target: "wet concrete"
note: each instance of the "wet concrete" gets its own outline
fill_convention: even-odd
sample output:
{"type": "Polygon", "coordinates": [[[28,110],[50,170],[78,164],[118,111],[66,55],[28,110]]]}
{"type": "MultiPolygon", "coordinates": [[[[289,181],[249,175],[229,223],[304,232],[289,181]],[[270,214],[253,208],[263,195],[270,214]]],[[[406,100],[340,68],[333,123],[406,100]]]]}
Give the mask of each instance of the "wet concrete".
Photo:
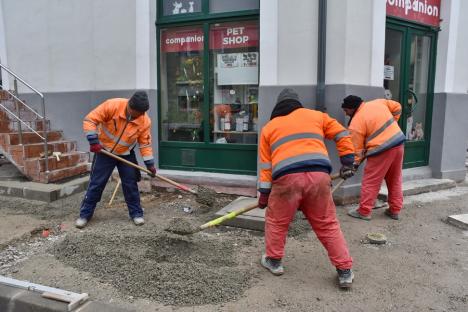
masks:
{"type": "Polygon", "coordinates": [[[97,233],[71,233],[59,244],[51,250],[57,259],[73,267],[88,272],[102,282],[109,283],[124,293],[139,298],[145,298],[172,305],[195,305],[226,302],[239,298],[249,286],[252,275],[251,267],[239,265],[238,257],[242,246],[236,249],[232,247],[236,240],[230,237],[222,239],[184,237],[150,229],[119,233],[109,227],[104,227],[97,233]]]}

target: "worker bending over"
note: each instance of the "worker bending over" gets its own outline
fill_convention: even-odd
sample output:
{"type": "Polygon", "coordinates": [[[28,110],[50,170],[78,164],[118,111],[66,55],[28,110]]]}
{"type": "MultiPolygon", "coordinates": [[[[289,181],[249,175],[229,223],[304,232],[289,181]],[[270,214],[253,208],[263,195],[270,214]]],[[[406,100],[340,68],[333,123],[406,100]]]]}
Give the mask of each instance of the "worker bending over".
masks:
{"type": "Polygon", "coordinates": [[[259,208],[268,207],[266,211],[265,234],[266,253],[261,257],[261,264],[275,275],[283,274],[282,260],[288,228],[298,209],[302,211],[319,239],[327,251],[331,262],[336,267],[340,287],[346,288],[351,286],[353,279],[352,264],[353,262],[336,216],[336,209],[332,198],[330,173],[332,169],[325,144],[324,139],[335,140],[342,165],[340,175],[345,179],[353,176],[354,148],[347,130],[334,119],[319,111],[303,108],[296,93],[291,89],[285,89],[279,94],[269,122],[261,130],[260,149],[259,208]]]}
{"type": "Polygon", "coordinates": [[[402,170],[405,136],[397,123],[402,111],[400,103],[391,100],[381,99],[365,102],[359,97],[354,95],[349,95],[343,100],[342,107],[346,115],[350,116],[349,128],[356,151],[356,163],[359,164],[365,156],[367,159],[362,182],[360,204],[358,208],[350,210],[348,214],[353,217],[369,221],[371,218],[371,214],[384,178],[388,189],[388,200],[389,208],[385,210],[385,215],[398,221],[403,202],[402,181],[402,170]]]}

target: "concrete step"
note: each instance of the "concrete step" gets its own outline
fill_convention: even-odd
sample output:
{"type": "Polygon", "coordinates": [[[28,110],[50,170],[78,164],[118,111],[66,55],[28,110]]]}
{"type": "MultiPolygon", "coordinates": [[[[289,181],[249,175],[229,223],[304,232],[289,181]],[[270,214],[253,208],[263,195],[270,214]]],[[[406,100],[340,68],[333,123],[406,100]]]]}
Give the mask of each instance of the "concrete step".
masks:
{"type": "MultiPolygon", "coordinates": [[[[2,120],[0,117],[0,133],[18,132],[19,127],[18,126],[19,122],[15,120],[14,121],[10,120],[2,120]]],[[[45,127],[44,128],[44,124],[43,120],[23,120],[24,124],[25,123],[34,130],[37,131],[43,131],[45,127]]],[[[31,131],[23,124],[21,124],[22,130],[25,131],[31,131]]],[[[47,130],[50,130],[50,120],[46,120],[47,130]]]]}
{"type": "MultiPolygon", "coordinates": [[[[415,195],[423,193],[432,192],[452,188],[456,186],[456,184],[453,180],[445,179],[434,179],[424,179],[408,181],[403,182],[403,195],[406,196],[415,195]]],[[[384,182],[382,186],[378,196],[378,198],[382,200],[387,201],[388,197],[388,190],[384,182]]]]}
{"type": "MultiPolygon", "coordinates": [[[[75,152],[65,153],[59,156],[59,160],[53,156],[48,157],[48,167],[49,171],[67,168],[68,167],[72,167],[78,164],[86,162],[88,159],[88,153],[84,152],[74,151],[75,152]]],[[[45,172],[45,158],[32,158],[24,160],[24,173],[29,176],[32,175],[37,175],[41,172],[45,172]]]]}
{"type": "MultiPolygon", "coordinates": [[[[47,143],[48,151],[51,155],[53,152],[60,152],[64,154],[76,151],[77,144],[76,141],[64,140],[60,140],[58,141],[52,141],[47,143]]],[[[30,144],[25,144],[21,146],[17,145],[11,145],[10,150],[18,146],[23,148],[23,156],[26,160],[26,158],[32,158],[43,157],[40,155],[44,153],[44,143],[34,143],[30,144]]]]}
{"type": "MultiPolygon", "coordinates": [[[[11,132],[9,133],[0,133],[0,143],[5,149],[7,145],[16,145],[20,144],[20,134],[17,132],[11,132]]],[[[41,143],[44,141],[39,137],[36,133],[29,131],[23,131],[21,137],[22,135],[22,144],[41,143]]],[[[63,136],[63,132],[56,130],[52,130],[47,132],[47,138],[49,142],[62,140],[63,136]]],[[[40,135],[44,136],[44,131],[37,131],[40,135]]]]}
{"type": "Polygon", "coordinates": [[[62,181],[69,178],[88,173],[88,162],[83,162],[85,163],[80,163],[74,166],[61,169],[54,170],[47,172],[40,172],[40,174],[36,176],[31,177],[33,181],[45,183],[55,182],[62,181]]]}

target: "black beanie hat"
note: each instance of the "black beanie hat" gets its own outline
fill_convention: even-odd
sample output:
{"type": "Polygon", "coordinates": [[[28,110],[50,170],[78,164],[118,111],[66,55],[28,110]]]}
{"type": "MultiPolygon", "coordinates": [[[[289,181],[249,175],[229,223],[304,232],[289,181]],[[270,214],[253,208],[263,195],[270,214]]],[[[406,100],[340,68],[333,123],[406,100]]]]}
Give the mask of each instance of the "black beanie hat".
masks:
{"type": "Polygon", "coordinates": [[[363,101],[360,97],[354,95],[350,95],[343,99],[342,108],[356,109],[360,106],[363,101]]]}
{"type": "Polygon", "coordinates": [[[147,93],[144,91],[136,91],[132,96],[129,101],[129,107],[134,110],[141,112],[146,112],[149,108],[149,102],[147,93]]]}

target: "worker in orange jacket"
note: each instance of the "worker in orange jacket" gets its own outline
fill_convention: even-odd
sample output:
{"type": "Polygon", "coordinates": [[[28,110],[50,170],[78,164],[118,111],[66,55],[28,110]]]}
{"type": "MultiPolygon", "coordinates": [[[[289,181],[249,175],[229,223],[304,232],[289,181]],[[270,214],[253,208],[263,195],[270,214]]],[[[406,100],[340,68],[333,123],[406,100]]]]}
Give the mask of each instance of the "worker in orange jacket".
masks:
{"type": "Polygon", "coordinates": [[[95,154],[88,188],[80,209],[80,215],[75,224],[78,228],[84,228],[93,215],[96,205],[100,200],[106,184],[115,167],[117,167],[121,179],[124,197],[128,207],[130,217],[136,226],[144,224],[143,211],[141,207],[138,187],[137,183],[140,179],[140,172],[129,166],[99,152],[104,149],[132,162],[137,163],[134,148],[138,145],[141,155],[148,170],[156,175],[151,139],[151,122],[146,112],[149,108],[148,95],[143,91],[137,91],[130,99],[118,98],[110,99],[104,102],[88,114],[83,121],[83,128],[90,145],[90,151],[95,154]]]}
{"type": "Polygon", "coordinates": [[[263,266],[275,275],[281,275],[284,271],[282,264],[285,243],[289,225],[298,209],[302,211],[319,239],[327,251],[331,262],[337,268],[339,285],[344,288],[350,287],[354,276],[352,270],[352,261],[336,215],[336,209],[332,198],[330,173],[332,169],[324,139],[335,140],[342,165],[340,173],[344,179],[353,176],[354,148],[347,130],[334,119],[319,111],[303,108],[298,96],[292,89],[284,89],[279,95],[269,122],[262,128],[260,143],[259,208],[268,206],[265,216],[265,239],[266,251],[260,260],[263,266]]]}
{"type": "Polygon", "coordinates": [[[398,221],[403,202],[402,181],[402,170],[405,136],[397,123],[402,111],[401,104],[393,100],[381,99],[365,102],[359,97],[354,95],[349,95],[343,100],[342,107],[346,115],[350,116],[349,128],[356,151],[356,163],[359,164],[365,156],[367,161],[362,182],[360,204],[358,208],[350,210],[348,214],[353,217],[369,221],[382,183],[385,178],[388,191],[388,200],[389,208],[385,210],[385,215],[398,221]]]}

